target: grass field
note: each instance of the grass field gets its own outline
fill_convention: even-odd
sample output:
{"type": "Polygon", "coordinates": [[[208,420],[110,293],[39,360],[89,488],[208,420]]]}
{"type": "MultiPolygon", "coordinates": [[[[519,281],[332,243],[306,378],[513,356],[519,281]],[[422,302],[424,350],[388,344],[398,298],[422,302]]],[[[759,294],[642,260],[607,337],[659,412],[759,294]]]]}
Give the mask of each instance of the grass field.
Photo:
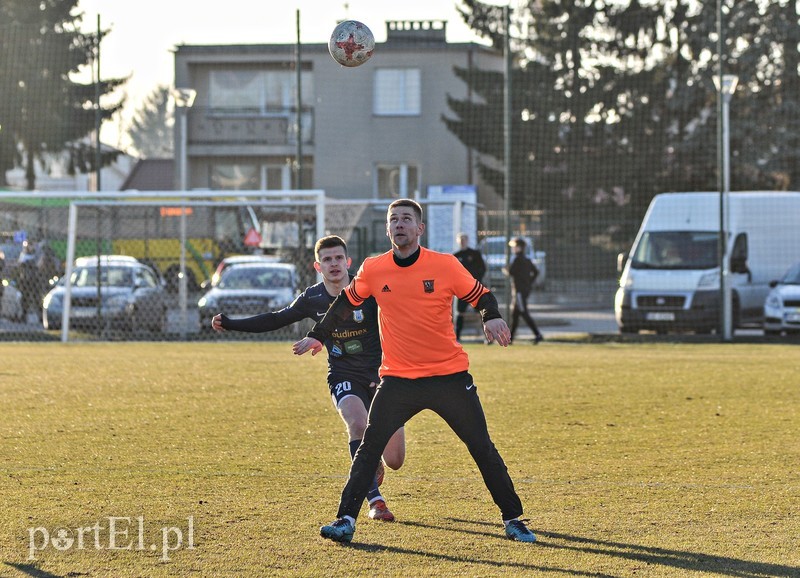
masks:
{"type": "Polygon", "coordinates": [[[344,428],[327,395],[323,357],[292,358],[288,343],[125,344],[0,344],[0,576],[520,576],[800,576],[800,351],[796,346],[693,344],[520,344],[506,350],[476,344],[467,346],[492,437],[505,459],[539,542],[530,546],[504,540],[498,512],[465,448],[435,414],[423,413],[408,423],[408,458],[401,471],[388,471],[383,489],[399,522],[388,524],[369,521],[363,509],[352,546],[320,540],[317,528],[333,519],[349,463],[344,428]]]}

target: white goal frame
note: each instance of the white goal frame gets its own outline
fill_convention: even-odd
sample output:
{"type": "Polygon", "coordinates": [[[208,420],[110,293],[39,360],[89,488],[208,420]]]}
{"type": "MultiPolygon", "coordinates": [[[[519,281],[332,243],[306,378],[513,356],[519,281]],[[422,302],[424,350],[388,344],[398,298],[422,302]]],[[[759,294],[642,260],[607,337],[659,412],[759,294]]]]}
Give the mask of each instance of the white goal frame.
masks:
{"type": "Polygon", "coordinates": [[[242,191],[217,190],[205,191],[162,191],[103,193],[46,194],[60,199],[68,196],[71,200],[69,205],[65,275],[65,287],[62,316],[61,342],[67,343],[69,332],[69,320],[71,309],[71,281],[76,246],[78,211],[79,207],[162,206],[166,204],[181,208],[180,235],[180,256],[178,292],[181,324],[180,331],[181,340],[186,338],[188,319],[188,294],[186,270],[186,208],[204,206],[220,206],[222,201],[229,206],[246,206],[250,205],[267,206],[314,206],[316,211],[316,234],[318,239],[324,235],[325,225],[325,194],[323,190],[242,191]]]}

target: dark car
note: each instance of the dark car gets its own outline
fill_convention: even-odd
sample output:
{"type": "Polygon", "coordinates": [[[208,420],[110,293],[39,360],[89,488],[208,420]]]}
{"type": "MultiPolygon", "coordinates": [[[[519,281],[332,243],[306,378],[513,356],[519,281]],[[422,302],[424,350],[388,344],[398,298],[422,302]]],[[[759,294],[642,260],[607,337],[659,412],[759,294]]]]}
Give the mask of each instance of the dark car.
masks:
{"type": "MultiPolygon", "coordinates": [[[[111,328],[131,332],[147,329],[163,333],[166,325],[167,311],[164,283],[153,269],[131,257],[110,255],[100,257],[99,277],[100,282],[98,287],[98,257],[84,257],[76,260],[71,276],[71,290],[69,322],[71,327],[97,329],[111,328]]],[[[66,290],[66,280],[64,276],[43,300],[43,324],[46,329],[60,329],[62,324],[64,297],[66,290]]]]}
{"type": "Polygon", "coordinates": [[[218,313],[224,313],[230,317],[246,317],[279,309],[291,303],[297,294],[297,278],[296,267],[292,264],[268,262],[252,262],[228,265],[222,272],[217,283],[198,302],[201,327],[209,330],[212,317],[218,313]]]}

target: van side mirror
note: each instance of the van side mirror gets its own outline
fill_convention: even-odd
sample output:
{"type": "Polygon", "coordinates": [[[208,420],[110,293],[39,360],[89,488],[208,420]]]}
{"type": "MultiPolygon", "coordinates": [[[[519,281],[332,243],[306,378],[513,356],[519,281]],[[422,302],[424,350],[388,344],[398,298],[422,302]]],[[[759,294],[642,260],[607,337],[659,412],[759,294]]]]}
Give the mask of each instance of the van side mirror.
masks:
{"type": "Polygon", "coordinates": [[[747,266],[747,262],[746,258],[742,257],[732,257],[730,265],[731,272],[736,273],[748,273],[750,272],[747,266]]]}

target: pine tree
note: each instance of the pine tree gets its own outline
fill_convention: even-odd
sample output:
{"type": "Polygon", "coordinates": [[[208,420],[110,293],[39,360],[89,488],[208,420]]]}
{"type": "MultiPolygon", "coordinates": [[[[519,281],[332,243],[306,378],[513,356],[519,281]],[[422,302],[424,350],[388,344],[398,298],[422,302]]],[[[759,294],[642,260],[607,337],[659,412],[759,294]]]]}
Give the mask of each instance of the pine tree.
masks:
{"type": "MultiPolygon", "coordinates": [[[[94,170],[94,157],[84,139],[95,129],[95,83],[77,83],[69,77],[92,62],[99,39],[96,34],[82,34],[78,29],[81,18],[77,8],[78,0],[0,0],[0,117],[0,174],[12,166],[15,159],[8,157],[11,150],[19,151],[26,170],[27,189],[35,188],[34,161],[46,153],[67,150],[73,155],[72,165],[79,170],[94,170]]],[[[106,95],[123,83],[124,79],[112,79],[100,82],[100,93],[106,95]]],[[[123,105],[120,101],[100,108],[101,119],[108,119],[123,105]]],[[[106,155],[101,162],[110,162],[115,155],[106,155]]]]}
{"type": "Polygon", "coordinates": [[[739,88],[731,101],[731,114],[732,188],[766,188],[800,190],[800,4],[783,0],[761,0],[755,2],[731,3],[726,15],[729,21],[727,34],[732,37],[728,47],[729,71],[739,76],[739,88]]]}
{"type": "Polygon", "coordinates": [[[128,132],[136,152],[143,158],[168,158],[174,155],[174,135],[173,130],[174,118],[169,106],[169,87],[162,85],[153,90],[136,112],[128,132]]]}

